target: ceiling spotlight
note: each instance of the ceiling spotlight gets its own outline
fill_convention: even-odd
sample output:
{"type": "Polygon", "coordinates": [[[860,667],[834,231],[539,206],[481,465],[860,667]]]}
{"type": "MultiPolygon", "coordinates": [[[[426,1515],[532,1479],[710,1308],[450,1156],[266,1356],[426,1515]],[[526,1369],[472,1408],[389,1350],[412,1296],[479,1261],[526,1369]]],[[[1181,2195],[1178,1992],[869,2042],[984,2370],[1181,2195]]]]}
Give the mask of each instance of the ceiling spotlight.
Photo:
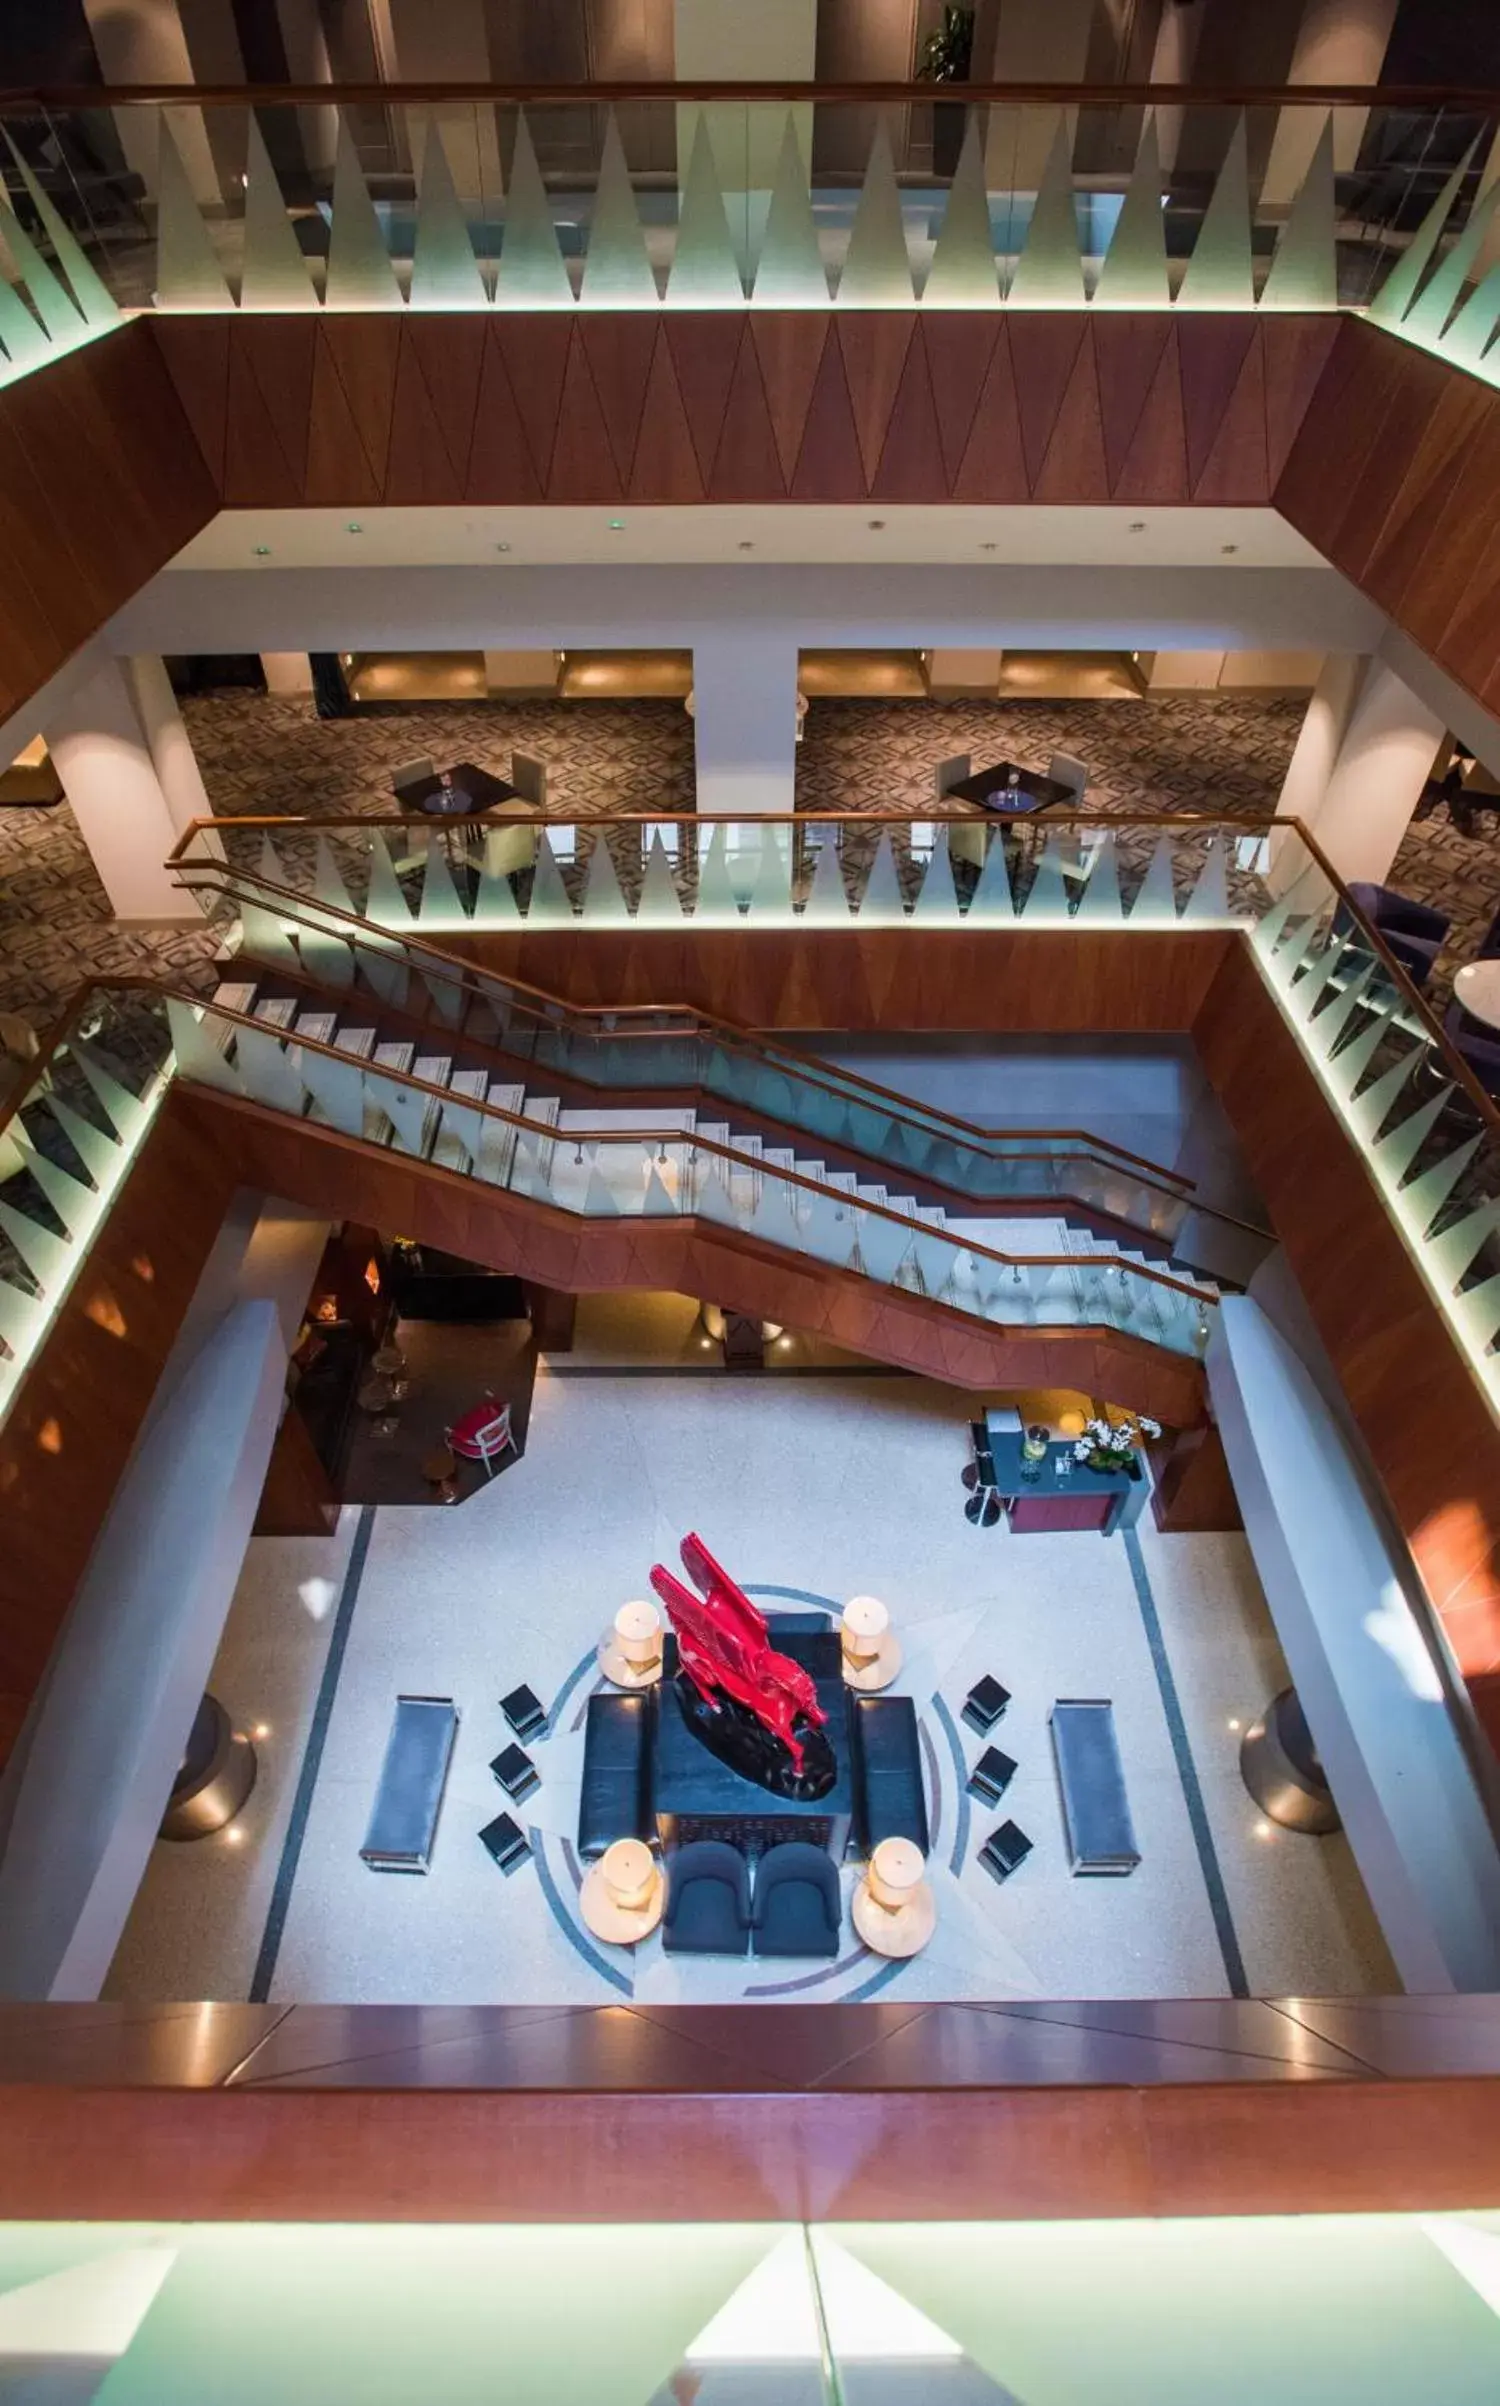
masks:
{"type": "Polygon", "coordinates": [[[609,531],[624,531],[625,521],[618,519],[611,519],[609,522],[609,531]]]}
{"type": "Polygon", "coordinates": [[[1240,547],[1235,543],[1226,543],[1220,547],[1222,555],[1229,556],[1237,553],[1240,547]]]}
{"type": "Polygon", "coordinates": [[[254,547],[254,556],[259,557],[267,557],[271,556],[270,547],[263,544],[254,547]]]}
{"type": "Polygon", "coordinates": [[[998,549],[998,544],[993,541],[985,541],[980,546],[981,550],[987,553],[995,553],[998,549]]]}
{"type": "Polygon", "coordinates": [[[497,543],[496,548],[497,552],[504,554],[509,553],[512,547],[509,542],[502,542],[497,543]]]}
{"type": "Polygon", "coordinates": [[[752,540],[745,539],[738,542],[738,549],[742,552],[748,552],[754,550],[754,544],[752,540]]]}
{"type": "Polygon", "coordinates": [[[1132,534],[1137,534],[1146,531],[1146,522],[1142,521],[1128,523],[1127,531],[1132,534]]]}
{"type": "Polygon", "coordinates": [[[358,535],[364,532],[363,525],[359,522],[347,522],[346,531],[353,535],[358,535]]]}
{"type": "Polygon", "coordinates": [[[887,523],[884,519],[873,519],[867,522],[868,531],[884,531],[887,523]]]}

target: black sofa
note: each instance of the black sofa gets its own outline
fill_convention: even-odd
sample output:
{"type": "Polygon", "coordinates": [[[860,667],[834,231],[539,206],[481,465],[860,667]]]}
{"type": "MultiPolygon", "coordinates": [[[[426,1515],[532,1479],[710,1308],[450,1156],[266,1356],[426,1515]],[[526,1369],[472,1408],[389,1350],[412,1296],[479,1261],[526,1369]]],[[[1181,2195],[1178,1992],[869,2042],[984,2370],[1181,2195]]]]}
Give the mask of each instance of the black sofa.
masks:
{"type": "Polygon", "coordinates": [[[638,1694],[595,1694],[588,1701],[578,1833],[578,1852],[584,1860],[596,1860],[618,1839],[634,1839],[649,1843],[655,1836],[650,1789],[651,1740],[655,1695],[650,1690],[638,1694]]]}

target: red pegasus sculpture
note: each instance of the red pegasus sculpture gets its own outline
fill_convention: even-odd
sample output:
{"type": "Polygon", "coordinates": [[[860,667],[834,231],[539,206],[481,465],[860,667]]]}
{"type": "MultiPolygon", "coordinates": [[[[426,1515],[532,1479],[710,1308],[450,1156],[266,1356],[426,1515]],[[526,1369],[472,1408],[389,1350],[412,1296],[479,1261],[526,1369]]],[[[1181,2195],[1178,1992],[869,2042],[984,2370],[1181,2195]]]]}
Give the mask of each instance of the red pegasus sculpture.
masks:
{"type": "Polygon", "coordinates": [[[701,1593],[696,1596],[662,1565],[654,1565],[649,1576],[677,1635],[682,1669],[706,1705],[717,1710],[719,1696],[728,1696],[745,1707],[786,1746],[797,1775],[803,1771],[805,1748],[793,1729],[799,1714],[815,1725],[826,1723],[812,1679],[802,1667],[771,1647],[765,1618],[707,1550],[699,1536],[689,1532],[679,1548],[684,1568],[701,1593]]]}

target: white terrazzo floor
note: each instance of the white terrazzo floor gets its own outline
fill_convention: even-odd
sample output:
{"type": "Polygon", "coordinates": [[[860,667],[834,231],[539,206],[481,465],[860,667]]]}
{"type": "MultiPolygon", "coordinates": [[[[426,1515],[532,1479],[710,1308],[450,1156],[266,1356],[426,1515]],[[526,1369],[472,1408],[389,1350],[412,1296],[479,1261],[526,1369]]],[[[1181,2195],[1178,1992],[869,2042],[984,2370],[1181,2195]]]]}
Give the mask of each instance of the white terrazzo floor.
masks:
{"type": "MultiPolygon", "coordinates": [[[[460,1509],[382,1508],[375,1515],[268,1993],[303,2002],[593,2003],[622,1994],[695,2003],[763,1995],[972,1999],[1227,1995],[1231,1985],[1124,1539],[974,1530],[962,1516],[966,1399],[933,1384],[885,1377],[568,1376],[539,1373],[525,1459],[460,1509]],[[837,1603],[859,1590],[884,1596],[907,1651],[900,1687],[917,1699],[930,1785],[940,1930],[925,1955],[893,1970],[863,1950],[849,1925],[836,1963],[720,1962],[598,1947],[580,1928],[573,1841],[593,1645],[609,1617],[692,1527],[770,1610],[779,1588],[837,1603]],[[431,1872],[425,1879],[372,1874],[358,1858],[396,1693],[452,1694],[463,1716],[431,1872]],[[1070,1877],[1046,1716],[1059,1694],[1112,1698],[1142,1862],[1125,1880],[1070,1877]],[[997,1739],[1020,1765],[1004,1806],[1035,1840],[1034,1853],[1003,1890],[974,1861],[996,1814],[965,1799],[960,1776],[981,1749],[957,1718],[965,1691],[986,1670],[1014,1692],[997,1739]],[[506,1804],[487,1767],[508,1736],[497,1699],[522,1679],[563,1710],[533,1751],[543,1783],[517,1812],[533,1833],[534,1860],[506,1879],[478,1844],[477,1830],[506,1804]]],[[[1250,1992],[1330,1994],[1398,1986],[1344,1840],[1257,1834],[1258,1814],[1237,1779],[1235,1723],[1250,1721],[1286,1676],[1243,1538],[1160,1538],[1146,1515],[1139,1539],[1250,1992]]],[[[269,1723],[261,1780],[238,1838],[156,1849],[110,1976],[111,1996],[245,1998],[262,1942],[355,1516],[328,1542],[254,1542],[213,1681],[242,1724],[269,1723]]]]}

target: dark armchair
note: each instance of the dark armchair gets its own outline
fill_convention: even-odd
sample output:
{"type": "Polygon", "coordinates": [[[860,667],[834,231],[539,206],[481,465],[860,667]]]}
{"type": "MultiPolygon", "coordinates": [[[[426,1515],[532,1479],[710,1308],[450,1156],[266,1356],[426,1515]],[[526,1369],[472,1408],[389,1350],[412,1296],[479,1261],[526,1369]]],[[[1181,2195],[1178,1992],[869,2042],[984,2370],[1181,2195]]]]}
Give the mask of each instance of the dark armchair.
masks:
{"type": "MultiPolygon", "coordinates": [[[[1381,884],[1352,881],[1347,889],[1350,897],[1418,987],[1424,986],[1450,927],[1449,915],[1381,884]]],[[[1334,919],[1336,933],[1351,934],[1355,931],[1348,913],[1341,908],[1334,919]]]]}
{"type": "Polygon", "coordinates": [[[667,1868],[668,1891],[662,1927],[665,1952],[741,1956],[748,1952],[750,1932],[749,1874],[745,1857],[734,1847],[719,1840],[699,1840],[679,1847],[669,1858],[667,1868]]]}
{"type": "Polygon", "coordinates": [[[790,1841],[771,1847],[760,1861],[756,1874],[752,1920],[752,1946],[757,1957],[833,1957],[838,1951],[841,1914],[841,1897],[837,1871],[829,1855],[810,1843],[790,1841]]]}

